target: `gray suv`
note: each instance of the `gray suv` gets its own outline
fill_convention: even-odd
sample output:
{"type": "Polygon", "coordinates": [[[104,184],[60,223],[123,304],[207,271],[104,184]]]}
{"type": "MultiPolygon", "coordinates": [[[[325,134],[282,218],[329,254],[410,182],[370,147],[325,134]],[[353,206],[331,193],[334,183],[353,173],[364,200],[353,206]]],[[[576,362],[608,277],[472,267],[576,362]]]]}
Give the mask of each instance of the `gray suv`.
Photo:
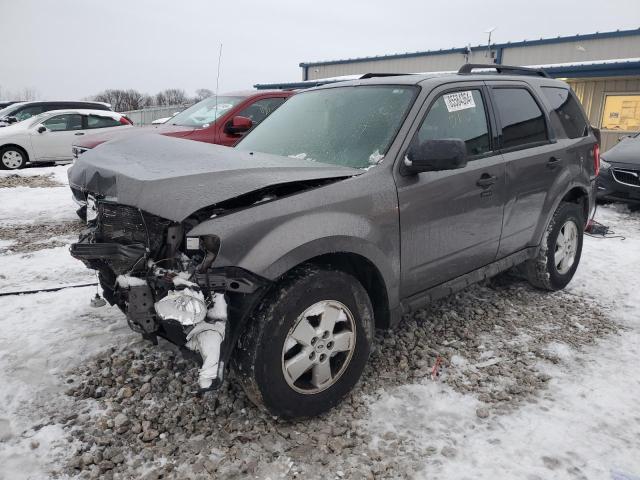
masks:
{"type": "Polygon", "coordinates": [[[404,315],[432,301],[518,265],[535,287],[552,291],[564,288],[575,273],[581,254],[583,232],[593,207],[599,132],[590,127],[578,102],[566,84],[549,78],[541,71],[494,65],[474,74],[475,65],[465,65],[457,75],[378,76],[316,88],[295,95],[233,148],[152,135],[111,141],[80,156],[69,173],[70,185],[88,195],[88,226],[70,253],[98,272],[105,299],[123,310],[131,327],[153,342],[160,336],[195,353],[200,362],[199,389],[217,389],[230,362],[250,398],[275,415],[287,418],[316,415],[336,405],[358,381],[369,355],[376,328],[391,328],[404,315]]]}

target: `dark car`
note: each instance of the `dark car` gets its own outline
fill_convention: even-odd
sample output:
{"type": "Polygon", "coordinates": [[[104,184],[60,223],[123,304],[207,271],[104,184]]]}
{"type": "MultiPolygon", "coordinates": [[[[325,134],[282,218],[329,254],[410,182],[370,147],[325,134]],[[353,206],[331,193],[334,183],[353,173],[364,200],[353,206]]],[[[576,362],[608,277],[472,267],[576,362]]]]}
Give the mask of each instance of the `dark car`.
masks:
{"type": "Polygon", "coordinates": [[[640,133],[621,138],[619,143],[602,155],[601,167],[597,181],[597,196],[599,200],[627,202],[635,207],[640,206],[640,133]]]}
{"type": "Polygon", "coordinates": [[[111,105],[102,102],[80,101],[31,101],[29,102],[22,102],[14,103],[0,110],[0,127],[25,120],[41,113],[53,110],[84,109],[93,110],[106,110],[111,111],[111,105]]]}
{"type": "Polygon", "coordinates": [[[13,104],[18,103],[18,101],[0,101],[0,109],[3,109],[13,104]]]}
{"type": "Polygon", "coordinates": [[[533,286],[550,291],[563,289],[573,277],[580,260],[584,227],[593,209],[598,146],[596,136],[568,85],[537,71],[499,65],[499,74],[473,74],[470,64],[454,75],[411,75],[351,81],[313,89],[295,95],[233,148],[150,135],[113,141],[81,156],[69,172],[70,185],[90,195],[89,225],[70,253],[98,272],[105,299],[124,311],[131,326],[151,341],[160,336],[200,354],[199,387],[206,390],[218,387],[231,360],[250,399],[276,415],[288,418],[315,415],[337,404],[356,384],[367,362],[376,329],[394,326],[406,312],[519,264],[533,286]]]}

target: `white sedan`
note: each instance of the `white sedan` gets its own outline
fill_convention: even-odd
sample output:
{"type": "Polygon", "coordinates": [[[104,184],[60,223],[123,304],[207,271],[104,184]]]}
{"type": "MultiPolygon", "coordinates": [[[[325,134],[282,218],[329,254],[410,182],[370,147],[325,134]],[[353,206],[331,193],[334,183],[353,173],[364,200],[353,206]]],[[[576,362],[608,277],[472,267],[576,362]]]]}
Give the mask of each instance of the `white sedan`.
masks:
{"type": "Polygon", "coordinates": [[[27,163],[72,161],[72,144],[81,136],[94,132],[132,127],[132,123],[123,115],[110,111],[80,109],[48,111],[24,121],[0,129],[0,169],[16,169],[24,167],[27,163]]]}

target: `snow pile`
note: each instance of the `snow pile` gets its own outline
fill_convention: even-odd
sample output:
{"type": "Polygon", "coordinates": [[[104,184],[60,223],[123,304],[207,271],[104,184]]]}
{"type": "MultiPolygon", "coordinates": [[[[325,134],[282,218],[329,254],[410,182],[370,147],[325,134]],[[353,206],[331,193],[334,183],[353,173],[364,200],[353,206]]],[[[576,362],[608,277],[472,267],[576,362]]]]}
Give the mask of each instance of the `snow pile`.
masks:
{"type": "Polygon", "coordinates": [[[27,168],[19,170],[0,170],[0,178],[9,177],[17,175],[22,177],[46,176],[51,175],[55,181],[64,185],[68,185],[67,171],[70,165],[59,165],[52,167],[39,167],[27,168]]]}

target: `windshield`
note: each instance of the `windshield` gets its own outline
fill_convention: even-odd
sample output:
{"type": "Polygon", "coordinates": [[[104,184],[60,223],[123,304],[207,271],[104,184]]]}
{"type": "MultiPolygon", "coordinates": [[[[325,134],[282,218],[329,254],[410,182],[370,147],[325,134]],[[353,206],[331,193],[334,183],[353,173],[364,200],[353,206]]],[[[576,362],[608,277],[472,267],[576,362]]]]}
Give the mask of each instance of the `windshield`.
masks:
{"type": "Polygon", "coordinates": [[[237,97],[219,96],[216,103],[216,97],[210,97],[201,101],[179,113],[170,119],[167,123],[173,125],[186,126],[200,128],[205,128],[222,116],[235,106],[245,99],[242,97],[237,97]]]}
{"type": "Polygon", "coordinates": [[[380,162],[394,139],[408,110],[416,95],[417,89],[412,86],[358,86],[325,89],[303,93],[293,96],[241,141],[237,148],[357,168],[367,168],[380,162]]]}
{"type": "Polygon", "coordinates": [[[11,105],[6,107],[2,109],[0,109],[0,119],[5,117],[6,116],[10,116],[10,113],[14,111],[16,108],[20,106],[20,104],[13,104],[11,105]]]}

